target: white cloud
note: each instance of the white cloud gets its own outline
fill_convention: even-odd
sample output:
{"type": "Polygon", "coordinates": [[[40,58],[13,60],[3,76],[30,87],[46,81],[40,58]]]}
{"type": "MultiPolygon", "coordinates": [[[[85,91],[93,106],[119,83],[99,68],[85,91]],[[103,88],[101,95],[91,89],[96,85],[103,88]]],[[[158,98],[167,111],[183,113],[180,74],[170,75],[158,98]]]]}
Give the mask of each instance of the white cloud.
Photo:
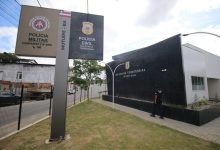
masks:
{"type": "Polygon", "coordinates": [[[13,27],[0,27],[0,52],[14,52],[16,41],[17,32],[17,28],[13,27]]]}
{"type": "MultiPolygon", "coordinates": [[[[145,47],[158,42],[176,34],[181,33],[186,33],[200,31],[212,32],[218,34],[218,27],[210,25],[209,27],[201,28],[199,29],[194,26],[199,26],[200,22],[194,22],[192,23],[187,20],[183,20],[181,15],[185,12],[186,19],[191,17],[192,14],[197,13],[212,11],[213,9],[220,8],[220,1],[215,1],[217,0],[211,1],[207,0],[195,1],[187,1],[189,0],[183,1],[179,0],[178,2],[172,0],[173,4],[167,4],[166,7],[162,7],[163,3],[159,4],[159,2],[155,5],[155,9],[144,11],[146,12],[145,16],[140,16],[140,18],[152,16],[153,19],[150,18],[151,22],[145,21],[147,22],[142,22],[142,26],[129,26],[129,28],[124,28],[125,33],[124,33],[119,30],[117,32],[120,37],[117,37],[118,41],[124,45],[120,51],[112,51],[112,55],[117,54],[121,52],[125,52],[129,50],[133,50],[138,48],[145,47]],[[160,5],[161,7],[156,7],[160,5]],[[164,14],[161,13],[164,12],[164,14]]],[[[194,37],[194,40],[188,40],[189,43],[195,44],[195,45],[213,53],[219,55],[219,52],[216,51],[220,47],[213,43],[220,43],[219,38],[214,37],[210,38],[206,38],[206,40],[201,41],[201,39],[194,37]]],[[[184,39],[189,38],[185,37],[184,39]]],[[[150,2],[148,6],[150,6],[150,2]]],[[[218,18],[215,19],[218,20],[218,18]]]]}
{"type": "MultiPolygon", "coordinates": [[[[93,0],[89,2],[89,13],[101,15],[104,15],[104,61],[106,62],[110,61],[112,56],[124,52],[151,45],[179,33],[186,33],[200,31],[205,31],[220,34],[219,30],[219,26],[208,25],[208,26],[198,29],[199,22],[190,22],[195,18],[189,18],[194,14],[209,12],[220,7],[220,0],[168,0],[170,1],[162,0],[122,0],[93,0]],[[184,15],[185,20],[182,19],[184,15]]],[[[217,43],[220,43],[218,38],[206,35],[191,35],[193,36],[184,37],[182,42],[186,41],[211,52],[218,53],[218,48],[213,47],[220,47],[217,43]]],[[[51,0],[53,8],[87,13],[86,4],[87,0],[51,0]]],[[[10,50],[14,49],[16,34],[13,30],[14,34],[4,33],[5,29],[0,28],[0,34],[11,37],[11,46],[10,50]]],[[[27,4],[38,5],[35,1],[25,0],[21,0],[21,4],[27,4]]],[[[49,5],[40,0],[40,1],[44,7],[49,5]]],[[[47,60],[46,63],[52,62],[52,60],[47,60]]],[[[41,58],[40,62],[44,62],[41,58]]],[[[220,19],[217,17],[216,21],[220,19]]]]}
{"type": "Polygon", "coordinates": [[[220,7],[220,1],[218,0],[178,0],[178,2],[176,6],[173,10],[173,14],[179,14],[180,12],[191,13],[197,13],[207,11],[211,11],[209,10],[215,9],[220,7]]]}
{"type": "Polygon", "coordinates": [[[170,13],[173,8],[177,2],[177,0],[171,0],[167,1],[163,0],[149,0],[149,4],[146,8],[144,14],[141,15],[143,16],[140,16],[139,24],[144,25],[150,27],[157,25],[159,23],[160,23],[165,20],[170,19],[171,16],[170,13]]]}

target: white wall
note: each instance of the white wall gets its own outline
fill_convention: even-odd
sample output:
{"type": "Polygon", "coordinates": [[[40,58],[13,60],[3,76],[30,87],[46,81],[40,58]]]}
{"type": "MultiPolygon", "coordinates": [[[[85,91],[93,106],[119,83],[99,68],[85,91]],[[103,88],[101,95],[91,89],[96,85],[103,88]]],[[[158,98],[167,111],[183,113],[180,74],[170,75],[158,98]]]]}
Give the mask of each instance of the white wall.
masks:
{"type": "Polygon", "coordinates": [[[3,77],[2,77],[4,81],[18,82],[35,83],[49,83],[54,84],[54,80],[55,66],[45,65],[37,65],[19,64],[0,64],[0,71],[3,71],[3,77]],[[22,72],[22,79],[20,80],[16,79],[17,72],[22,72]]]}
{"type": "Polygon", "coordinates": [[[205,56],[206,67],[207,77],[210,78],[220,79],[220,57],[217,56],[205,51],[205,54],[206,58],[205,56]]]}
{"type": "Polygon", "coordinates": [[[90,98],[93,98],[101,96],[103,93],[100,95],[99,96],[99,92],[107,91],[107,84],[102,84],[101,86],[97,84],[94,84],[90,86],[90,98]]]}
{"type": "Polygon", "coordinates": [[[187,46],[187,44],[182,46],[183,67],[184,69],[185,78],[185,82],[186,94],[187,104],[190,104],[194,102],[196,96],[198,99],[202,99],[204,97],[208,98],[208,93],[207,78],[206,67],[205,58],[205,54],[202,52],[191,48],[187,46]],[[204,79],[205,90],[192,90],[192,85],[191,76],[203,77],[204,79]]]}
{"type": "Polygon", "coordinates": [[[208,84],[209,98],[214,99],[220,99],[220,80],[218,79],[214,79],[208,78],[208,84]]]}

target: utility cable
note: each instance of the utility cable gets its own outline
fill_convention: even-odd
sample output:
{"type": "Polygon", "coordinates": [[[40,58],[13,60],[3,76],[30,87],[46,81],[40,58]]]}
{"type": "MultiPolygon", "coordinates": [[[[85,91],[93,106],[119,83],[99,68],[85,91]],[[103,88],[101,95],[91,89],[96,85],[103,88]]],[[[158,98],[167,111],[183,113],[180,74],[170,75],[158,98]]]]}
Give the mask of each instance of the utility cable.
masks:
{"type": "MultiPolygon", "coordinates": [[[[9,11],[5,10],[5,11],[1,9],[0,9],[2,12],[11,18],[16,22],[18,22],[18,21],[14,16],[10,15],[11,14],[7,12],[9,11]]],[[[2,6],[1,3],[0,5],[2,6]]],[[[3,8],[4,8],[4,7],[3,6],[3,8]]]]}
{"type": "Polygon", "coordinates": [[[21,4],[16,0],[14,0],[17,4],[21,6],[21,4]]]}
{"type": "MultiPolygon", "coordinates": [[[[10,14],[17,14],[17,12],[15,11],[16,10],[9,7],[9,5],[7,5],[4,1],[1,1],[2,2],[2,4],[4,4],[4,6],[6,6],[6,7],[4,7],[5,8],[5,11],[7,11],[10,12],[11,10],[14,11],[11,13],[10,14]],[[9,11],[8,10],[9,10],[9,11]],[[14,12],[14,13],[13,12],[14,12]]],[[[17,18],[16,21],[17,21],[17,18]]],[[[2,5],[3,6],[3,5],[2,5]]],[[[12,16],[13,16],[13,15],[12,16]]],[[[17,16],[16,16],[17,17],[17,16]]]]}
{"type": "Polygon", "coordinates": [[[37,0],[38,3],[40,7],[42,7],[39,1],[40,0],[37,0]]]}
{"type": "Polygon", "coordinates": [[[3,16],[1,12],[0,15],[0,16],[9,23],[14,26],[16,26],[18,25],[12,22],[8,19],[4,17],[4,14],[3,16]]]}

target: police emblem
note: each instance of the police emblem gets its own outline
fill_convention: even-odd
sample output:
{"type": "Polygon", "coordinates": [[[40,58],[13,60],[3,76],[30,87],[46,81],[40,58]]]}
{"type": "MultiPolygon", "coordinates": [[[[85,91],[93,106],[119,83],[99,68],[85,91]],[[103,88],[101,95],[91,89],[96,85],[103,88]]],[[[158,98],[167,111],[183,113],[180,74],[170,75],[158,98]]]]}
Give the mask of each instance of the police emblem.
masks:
{"type": "Polygon", "coordinates": [[[33,18],[32,18],[29,23],[29,27],[30,25],[34,30],[39,31],[43,31],[50,28],[50,24],[48,19],[45,17],[41,16],[37,16],[33,18]]]}
{"type": "Polygon", "coordinates": [[[89,35],[93,34],[93,23],[89,22],[82,22],[82,32],[87,35],[89,35]]]}

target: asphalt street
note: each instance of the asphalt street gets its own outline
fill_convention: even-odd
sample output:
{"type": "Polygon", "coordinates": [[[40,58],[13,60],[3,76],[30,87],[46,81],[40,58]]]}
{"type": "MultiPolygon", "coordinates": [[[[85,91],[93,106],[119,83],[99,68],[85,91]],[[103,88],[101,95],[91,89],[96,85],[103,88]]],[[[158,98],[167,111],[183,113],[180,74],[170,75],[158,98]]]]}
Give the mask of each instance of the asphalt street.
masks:
{"type": "MultiPolygon", "coordinates": [[[[27,125],[37,121],[40,119],[45,117],[48,116],[49,112],[49,107],[50,101],[48,98],[47,100],[33,101],[24,101],[22,104],[21,123],[21,128],[27,126],[27,125]]],[[[18,119],[19,111],[19,105],[14,105],[12,106],[0,107],[0,138],[12,132],[17,130],[18,119]]],[[[67,98],[67,107],[68,107],[74,104],[74,99],[74,95],[68,95],[67,98]]],[[[77,92],[76,95],[76,101],[75,101],[77,104],[80,100],[80,92],[77,92]]],[[[83,92],[81,99],[84,99],[85,97],[83,92]]]]}

